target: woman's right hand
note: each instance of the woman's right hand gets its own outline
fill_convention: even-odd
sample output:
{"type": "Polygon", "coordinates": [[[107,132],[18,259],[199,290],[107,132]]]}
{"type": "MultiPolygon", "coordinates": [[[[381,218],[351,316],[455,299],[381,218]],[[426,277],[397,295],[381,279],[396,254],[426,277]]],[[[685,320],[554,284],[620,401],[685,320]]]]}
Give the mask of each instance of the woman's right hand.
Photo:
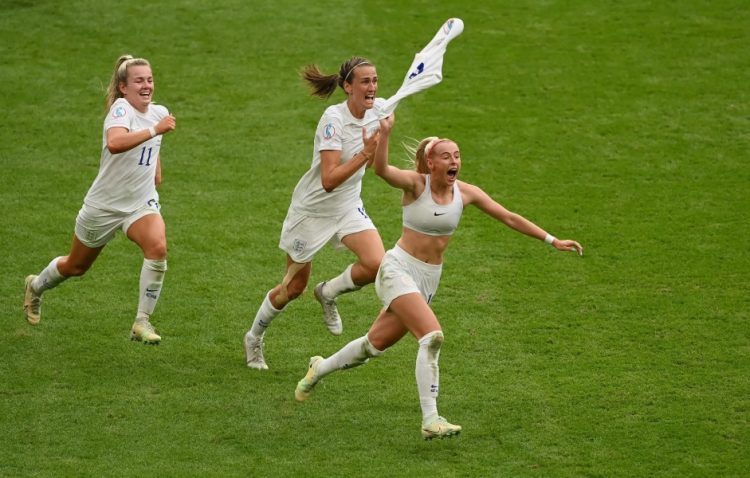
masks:
{"type": "Polygon", "coordinates": [[[173,130],[176,128],[176,117],[170,114],[163,118],[155,125],[155,129],[157,134],[164,134],[173,130]]]}

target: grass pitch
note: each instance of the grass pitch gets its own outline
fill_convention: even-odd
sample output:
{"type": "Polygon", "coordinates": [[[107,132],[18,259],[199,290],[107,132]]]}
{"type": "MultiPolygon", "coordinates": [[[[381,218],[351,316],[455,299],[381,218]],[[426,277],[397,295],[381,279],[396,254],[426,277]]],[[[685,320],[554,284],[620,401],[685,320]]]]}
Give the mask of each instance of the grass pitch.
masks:
{"type": "MultiPolygon", "coordinates": [[[[5,476],[512,476],[744,476],[750,467],[750,372],[748,199],[750,8],[743,1],[647,1],[405,2],[182,1],[126,2],[4,0],[0,6],[0,79],[2,86],[0,202],[5,255],[0,306],[6,325],[0,337],[0,475],[5,476]],[[440,412],[465,428],[459,439],[423,443],[419,436],[419,408],[413,374],[416,345],[407,338],[367,366],[325,378],[308,402],[296,404],[292,393],[312,354],[328,355],[366,331],[380,306],[371,286],[339,300],[345,328],[341,338],[327,334],[311,292],[290,306],[267,333],[268,374],[245,368],[241,341],[265,292],[282,277],[284,258],[276,243],[294,184],[309,165],[314,126],[327,103],[309,97],[296,72],[310,62],[332,72],[350,55],[365,55],[377,63],[382,97],[395,93],[412,58],[447,17],[463,18],[466,32],[448,46],[443,83],[400,104],[394,140],[437,135],[455,138],[463,152],[462,177],[559,237],[579,239],[586,249],[584,259],[560,253],[511,231],[475,210],[467,211],[447,255],[443,280],[433,305],[447,336],[441,359],[440,412]],[[177,115],[179,129],[165,138],[161,195],[169,242],[169,270],[154,321],[165,339],[160,347],[146,347],[126,340],[135,310],[140,252],[122,236],[110,243],[89,273],[45,294],[42,324],[28,327],[21,312],[23,279],[68,250],[76,213],[98,169],[104,88],[117,55],[128,52],[151,59],[156,79],[156,100],[177,115]]],[[[364,185],[364,201],[388,248],[400,232],[399,194],[369,172],[364,185]]],[[[352,256],[327,250],[315,259],[312,284],[340,272],[352,256]]]]}

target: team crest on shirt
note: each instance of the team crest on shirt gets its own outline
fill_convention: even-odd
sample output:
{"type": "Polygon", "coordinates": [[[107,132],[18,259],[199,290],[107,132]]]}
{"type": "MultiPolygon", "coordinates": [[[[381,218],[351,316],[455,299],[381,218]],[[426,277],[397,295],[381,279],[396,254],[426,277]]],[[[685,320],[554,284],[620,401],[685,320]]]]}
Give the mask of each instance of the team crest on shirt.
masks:
{"type": "Polygon", "coordinates": [[[122,117],[126,115],[126,111],[124,107],[122,106],[117,106],[112,113],[113,118],[118,118],[122,117]]]}
{"type": "Polygon", "coordinates": [[[336,131],[334,125],[331,123],[329,123],[325,126],[324,131],[324,139],[330,139],[334,136],[336,131]]]}

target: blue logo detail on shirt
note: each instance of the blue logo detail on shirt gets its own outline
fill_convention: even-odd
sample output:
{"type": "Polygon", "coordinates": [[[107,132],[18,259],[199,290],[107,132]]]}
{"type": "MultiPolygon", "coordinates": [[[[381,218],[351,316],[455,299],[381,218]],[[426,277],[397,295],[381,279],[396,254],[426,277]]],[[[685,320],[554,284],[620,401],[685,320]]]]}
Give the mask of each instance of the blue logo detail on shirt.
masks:
{"type": "Polygon", "coordinates": [[[444,30],[446,34],[449,33],[453,26],[455,20],[453,19],[449,19],[444,25],[444,30]]]}
{"type": "Polygon", "coordinates": [[[119,118],[122,117],[126,115],[126,111],[124,107],[120,106],[116,107],[111,115],[115,118],[119,118]]]}
{"type": "Polygon", "coordinates": [[[328,123],[325,127],[323,133],[326,140],[330,139],[334,136],[336,131],[334,126],[332,123],[328,123]]]}
{"type": "Polygon", "coordinates": [[[424,61],[417,66],[417,67],[415,71],[410,74],[408,78],[411,79],[413,79],[424,71],[424,61]]]}

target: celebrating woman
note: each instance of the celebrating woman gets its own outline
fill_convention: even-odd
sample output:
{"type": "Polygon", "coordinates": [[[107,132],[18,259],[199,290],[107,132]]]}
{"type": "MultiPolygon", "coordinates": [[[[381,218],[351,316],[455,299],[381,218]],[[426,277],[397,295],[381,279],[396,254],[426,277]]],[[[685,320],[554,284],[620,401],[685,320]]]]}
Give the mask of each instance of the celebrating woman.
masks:
{"type": "Polygon", "coordinates": [[[581,245],[575,240],[559,240],[523,217],[504,208],[477,186],[458,180],[461,164],[460,152],[457,143],[447,138],[429,137],[420,142],[415,153],[416,170],[403,170],[388,164],[388,141],[394,120],[392,116],[380,122],[380,139],[374,158],[374,171],[392,186],[402,190],[403,222],[402,235],[393,248],[386,253],[379,268],[375,284],[377,293],[383,304],[382,309],[366,335],[354,340],[329,357],[314,356],[310,359],[308,372],[296,387],[295,396],[298,401],[306,400],[319,380],[334,371],[356,367],[381,354],[409,332],[417,339],[416,378],[422,413],[421,433],[426,440],[460,434],[461,426],[450,423],[438,414],[437,399],[439,388],[439,372],[438,361],[444,338],[442,328],[430,305],[437,290],[441,274],[444,253],[458,224],[465,206],[472,205],[516,231],[543,241],[559,250],[583,253],[581,245]]]}
{"type": "Polygon", "coordinates": [[[175,118],[163,107],[152,102],[155,85],[150,63],[146,59],[123,55],[116,62],[107,92],[106,107],[108,111],[104,121],[99,172],[88,192],[76,219],[75,232],[69,254],[54,259],[39,274],[26,276],[24,308],[26,319],[32,326],[40,323],[42,294],[70,277],[83,275],[92,265],[104,247],[119,229],[142,249],[144,259],[140,274],[138,306],[134,323],[131,329],[131,338],[149,344],[158,344],[161,339],[149,321],[158,300],[167,266],[166,259],[167,250],[165,225],[160,213],[159,196],[156,189],[161,180],[160,150],[163,136],[176,128],[175,118]]]}
{"type": "Polygon", "coordinates": [[[378,118],[373,109],[382,99],[376,99],[378,80],[375,66],[366,58],[352,57],[341,65],[337,74],[325,75],[314,64],[305,68],[301,74],[316,96],[328,98],[340,87],[348,95],[345,101],[327,108],[318,123],[314,140],[312,160],[310,168],[297,183],[282,229],[279,247],[286,252],[286,273],[282,281],[267,293],[244,339],[247,367],[262,370],[268,369],[263,353],[263,341],[266,330],[277,315],[293,300],[300,296],[307,286],[311,272],[313,256],[329,242],[338,247],[346,247],[356,255],[357,260],[336,277],[328,281],[317,284],[314,289],[314,297],[321,304],[325,323],[331,334],[338,335],[343,331],[335,300],[340,294],[357,290],[374,281],[384,250],[379,233],[366,213],[360,196],[362,179],[366,168],[372,160],[378,141],[378,118]]]}

